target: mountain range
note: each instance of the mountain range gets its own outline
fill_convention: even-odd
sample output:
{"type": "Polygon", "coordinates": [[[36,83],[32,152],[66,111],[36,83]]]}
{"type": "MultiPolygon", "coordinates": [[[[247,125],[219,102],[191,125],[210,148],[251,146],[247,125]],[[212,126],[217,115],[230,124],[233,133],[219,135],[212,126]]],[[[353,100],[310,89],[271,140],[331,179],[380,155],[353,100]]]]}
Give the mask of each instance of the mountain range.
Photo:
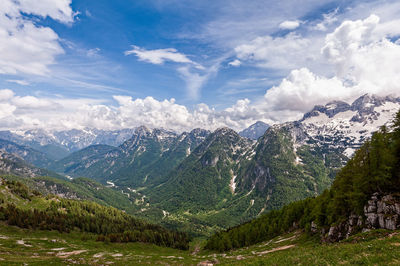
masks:
{"type": "Polygon", "coordinates": [[[131,137],[135,129],[107,130],[101,130],[93,128],[86,128],[81,130],[76,129],[59,131],[39,129],[27,130],[12,130],[0,131],[0,139],[7,140],[23,146],[27,146],[35,149],[43,153],[53,160],[58,160],[63,158],[72,152],[77,151],[91,145],[102,144],[114,146],[118,146],[131,137]]]}
{"type": "Polygon", "coordinates": [[[324,105],[317,105],[300,120],[271,126],[260,121],[239,133],[229,128],[221,128],[213,132],[198,129],[180,134],[162,129],[149,129],[145,127],[119,131],[98,131],[94,130],[57,132],[49,135],[43,131],[31,131],[15,133],[9,132],[0,134],[8,136],[0,148],[7,152],[16,154],[28,162],[71,177],[85,176],[115,188],[135,199],[134,203],[139,211],[137,215],[152,219],[161,218],[164,223],[177,222],[188,225],[196,224],[199,233],[204,233],[211,229],[226,228],[248,220],[270,210],[279,208],[290,202],[318,195],[330,186],[337,172],[348,160],[360,145],[383,125],[388,123],[400,107],[400,99],[392,97],[380,97],[372,95],[363,95],[350,104],[338,100],[324,105]],[[66,150],[68,155],[63,158],[49,158],[50,154],[35,149],[33,145],[52,145],[66,150]]]}

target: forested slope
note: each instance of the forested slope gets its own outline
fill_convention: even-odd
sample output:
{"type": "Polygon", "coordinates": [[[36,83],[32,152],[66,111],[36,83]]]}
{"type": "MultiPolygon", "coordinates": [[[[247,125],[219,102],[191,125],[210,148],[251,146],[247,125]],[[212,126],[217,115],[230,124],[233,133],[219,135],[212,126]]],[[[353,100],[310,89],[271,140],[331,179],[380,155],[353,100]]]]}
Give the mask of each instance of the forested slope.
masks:
{"type": "MultiPolygon", "coordinates": [[[[355,154],[337,175],[332,187],[324,192],[319,196],[292,203],[279,210],[271,212],[247,223],[213,235],[207,242],[206,248],[221,251],[246,246],[267,240],[285,232],[295,229],[300,228],[310,232],[320,232],[323,239],[328,240],[336,239],[331,236],[337,231],[339,235],[338,239],[345,237],[340,231],[347,225],[346,230],[349,230],[348,224],[352,224],[352,218],[356,221],[352,229],[354,233],[364,228],[370,221],[365,217],[368,210],[365,206],[371,202],[371,198],[377,200],[379,194],[381,198],[390,198],[392,202],[382,203],[395,213],[397,209],[400,186],[400,110],[394,118],[391,128],[383,127],[368,140],[364,144],[355,154]]],[[[399,226],[395,221],[395,229],[399,226]]],[[[376,227],[382,226],[379,222],[376,227]]]]}
{"type": "Polygon", "coordinates": [[[160,226],[147,223],[137,219],[117,209],[110,207],[106,207],[90,201],[72,200],[64,199],[50,195],[46,197],[42,196],[39,192],[31,189],[19,182],[0,178],[0,220],[6,221],[8,225],[14,225],[23,228],[46,230],[57,230],[61,232],[79,231],[93,233],[98,235],[98,241],[124,242],[139,242],[152,243],[157,245],[183,249],[188,249],[188,238],[186,234],[167,230],[160,226]]]}

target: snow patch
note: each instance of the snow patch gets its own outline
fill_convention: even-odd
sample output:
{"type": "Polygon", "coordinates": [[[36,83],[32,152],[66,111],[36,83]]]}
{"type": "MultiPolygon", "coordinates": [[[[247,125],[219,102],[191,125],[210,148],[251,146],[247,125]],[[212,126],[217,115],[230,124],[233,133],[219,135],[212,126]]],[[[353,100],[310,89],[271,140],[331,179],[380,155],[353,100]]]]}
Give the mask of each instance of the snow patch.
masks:
{"type": "Polygon", "coordinates": [[[235,180],[236,182],[236,178],[237,176],[236,175],[232,175],[232,177],[230,181],[230,186],[232,194],[235,194],[236,185],[235,180]]]}
{"type": "Polygon", "coordinates": [[[114,183],[110,181],[106,181],[107,185],[106,187],[116,187],[114,183]]]}

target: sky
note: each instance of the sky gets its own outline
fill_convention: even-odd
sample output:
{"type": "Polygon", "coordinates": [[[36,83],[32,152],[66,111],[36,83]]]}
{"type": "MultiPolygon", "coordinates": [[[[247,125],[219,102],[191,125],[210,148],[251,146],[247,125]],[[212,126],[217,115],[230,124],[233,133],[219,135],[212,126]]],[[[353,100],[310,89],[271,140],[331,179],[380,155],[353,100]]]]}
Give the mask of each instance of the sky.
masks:
{"type": "Polygon", "coordinates": [[[225,125],[238,131],[258,121],[274,124],[299,119],[315,105],[337,100],[349,102],[366,93],[400,96],[400,12],[400,2],[392,0],[346,1],[305,0],[301,1],[237,0],[212,1],[144,0],[99,0],[95,1],[73,0],[1,0],[0,5],[0,130],[21,130],[37,128],[49,130],[81,129],[86,127],[104,129],[132,128],[142,125],[173,130],[180,132],[199,127],[212,130],[225,125]]]}

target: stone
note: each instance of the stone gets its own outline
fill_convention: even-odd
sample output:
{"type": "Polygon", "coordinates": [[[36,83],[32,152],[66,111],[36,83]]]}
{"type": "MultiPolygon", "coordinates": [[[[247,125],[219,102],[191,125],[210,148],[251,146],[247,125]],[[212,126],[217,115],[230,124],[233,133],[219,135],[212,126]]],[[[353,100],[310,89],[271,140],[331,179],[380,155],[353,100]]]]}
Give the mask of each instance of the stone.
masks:
{"type": "Polygon", "coordinates": [[[377,209],[376,205],[368,204],[370,205],[367,205],[365,209],[363,210],[368,213],[372,213],[377,211],[377,209]]]}
{"type": "Polygon", "coordinates": [[[380,213],[384,213],[384,211],[385,203],[381,201],[378,201],[377,204],[377,211],[378,215],[380,213]]]}
{"type": "Polygon", "coordinates": [[[366,215],[366,223],[369,228],[377,228],[379,226],[378,219],[378,215],[375,213],[369,213],[367,214],[366,215]]]}
{"type": "Polygon", "coordinates": [[[311,223],[311,232],[313,233],[317,233],[318,232],[318,228],[317,224],[313,221],[311,223]]]}
{"type": "Polygon", "coordinates": [[[396,215],[391,215],[393,216],[389,216],[385,218],[385,227],[383,228],[391,230],[396,230],[397,228],[399,218],[398,220],[398,217],[400,216],[396,215]]]}
{"type": "Polygon", "coordinates": [[[378,214],[378,219],[379,227],[377,228],[385,228],[385,219],[384,214],[380,214],[382,213],[378,214]]]}

